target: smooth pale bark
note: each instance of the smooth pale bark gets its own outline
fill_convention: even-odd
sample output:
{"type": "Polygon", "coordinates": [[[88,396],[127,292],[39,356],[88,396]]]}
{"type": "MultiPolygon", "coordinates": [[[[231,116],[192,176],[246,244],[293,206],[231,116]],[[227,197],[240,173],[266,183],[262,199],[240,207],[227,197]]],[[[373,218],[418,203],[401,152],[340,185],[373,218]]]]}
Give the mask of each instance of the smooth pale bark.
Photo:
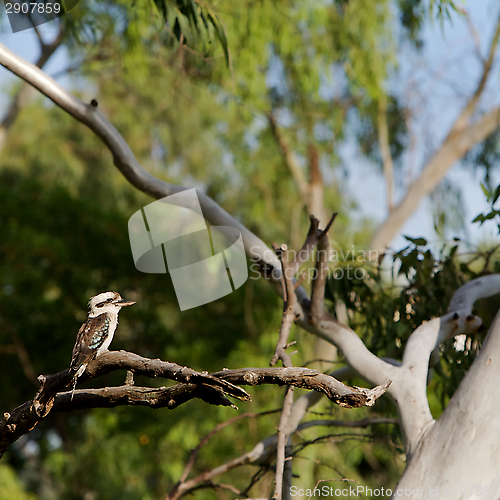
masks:
{"type": "MultiPolygon", "coordinates": [[[[119,132],[93,105],[84,103],[67,91],[38,67],[18,56],[0,43],[0,64],[30,84],[78,121],[89,127],[105,144],[113,156],[113,161],[116,166],[130,183],[145,193],[155,198],[160,199],[183,191],[189,188],[171,184],[157,178],[142,168],[131,149],[119,132]]],[[[205,194],[197,190],[198,198],[205,218],[212,224],[218,226],[231,226],[240,230],[248,256],[262,261],[280,270],[280,263],[274,252],[259,238],[205,194]]]]}
{"type": "Polygon", "coordinates": [[[422,498],[487,498],[496,499],[500,498],[500,424],[499,420],[500,406],[500,314],[496,319],[478,356],[442,415],[424,435],[404,474],[397,487],[403,491],[398,493],[396,489],[393,498],[415,498],[414,494],[406,495],[404,490],[422,489],[422,498]]]}
{"type": "MultiPolygon", "coordinates": [[[[394,237],[398,234],[409,217],[413,214],[424,197],[431,193],[454,164],[458,161],[473,147],[487,138],[500,125],[500,107],[496,107],[472,123],[470,121],[482,96],[491,73],[500,36],[500,16],[496,24],[496,28],[489,47],[488,55],[484,60],[481,58],[483,69],[476,90],[467,103],[451,128],[446,138],[430,160],[424,167],[420,175],[410,187],[401,202],[391,210],[389,216],[378,229],[369,246],[379,254],[384,253],[394,237]]],[[[379,140],[384,161],[384,170],[389,188],[391,181],[387,177],[389,173],[389,166],[387,156],[384,150],[383,123],[382,121],[379,140]]],[[[391,202],[389,197],[389,207],[391,202]]]]}
{"type": "Polygon", "coordinates": [[[472,147],[486,139],[497,128],[500,121],[500,108],[497,107],[481,117],[478,121],[471,125],[444,144],[426,166],[418,179],[414,182],[401,202],[392,212],[377,231],[370,244],[371,248],[380,254],[384,252],[392,240],[400,231],[407,220],[415,211],[423,198],[432,192],[453,165],[463,157],[472,147]]]}
{"type": "Polygon", "coordinates": [[[387,120],[387,100],[384,96],[379,102],[378,121],[378,141],[382,160],[384,176],[386,181],[388,207],[390,213],[393,209],[394,205],[394,190],[393,163],[389,141],[389,134],[387,120]]]}

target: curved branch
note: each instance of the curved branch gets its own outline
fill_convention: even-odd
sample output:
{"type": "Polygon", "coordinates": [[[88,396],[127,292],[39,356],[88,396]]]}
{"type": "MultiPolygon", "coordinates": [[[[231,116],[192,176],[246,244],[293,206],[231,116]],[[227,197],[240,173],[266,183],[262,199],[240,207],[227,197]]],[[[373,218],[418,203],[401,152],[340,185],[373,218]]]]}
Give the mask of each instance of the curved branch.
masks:
{"type": "Polygon", "coordinates": [[[460,287],[453,296],[449,308],[449,312],[463,311],[467,314],[471,313],[473,304],[478,300],[482,298],[486,298],[494,295],[500,292],[500,274],[492,274],[475,279],[460,287]]]}
{"type": "Polygon", "coordinates": [[[371,353],[359,336],[349,327],[340,323],[324,310],[324,297],[328,265],[327,260],[329,253],[329,243],[327,237],[321,237],[318,247],[315,278],[312,287],[312,297],[310,301],[307,297],[299,297],[299,305],[302,310],[296,312],[297,323],[305,329],[339,348],[343,353],[350,365],[364,378],[377,385],[382,385],[394,380],[397,375],[397,368],[371,353]]]}
{"type": "MultiPolygon", "coordinates": [[[[418,327],[411,335],[404,349],[402,366],[399,371],[400,379],[396,380],[391,389],[391,393],[398,403],[408,456],[412,456],[422,435],[434,423],[427,397],[427,380],[431,356],[438,359],[440,344],[460,334],[475,333],[482,323],[479,318],[471,314],[472,304],[481,298],[485,298],[500,293],[500,275],[491,275],[476,279],[460,287],[454,295],[449,308],[451,312],[439,318],[435,318],[418,327]]],[[[435,359],[432,363],[437,364],[435,359]]]]}
{"type": "MultiPolygon", "coordinates": [[[[142,357],[136,354],[125,351],[110,351],[100,356],[89,363],[85,372],[77,381],[81,382],[121,369],[154,378],[161,377],[185,383],[204,384],[238,399],[246,401],[252,399],[243,389],[215,378],[206,373],[200,373],[190,368],[181,366],[176,364],[158,359],[151,359],[142,357]]],[[[33,410],[37,417],[46,416],[51,410],[55,395],[69,386],[73,378],[68,369],[56,374],[38,377],[41,387],[33,400],[33,410]]]]}
{"type": "Polygon", "coordinates": [[[417,180],[411,185],[403,199],[394,209],[380,227],[372,239],[369,247],[379,254],[385,252],[387,247],[399,231],[409,216],[415,211],[422,199],[432,191],[446,174],[451,166],[475,145],[485,140],[500,125],[500,107],[496,107],[462,130],[457,130],[456,134],[447,137],[439,149],[425,166],[417,180]]]}
{"type": "MultiPolygon", "coordinates": [[[[113,156],[114,164],[131,184],[141,191],[155,198],[159,199],[188,189],[158,179],[142,168],[131,149],[118,131],[98,110],[96,106],[84,103],[74,96],[36,66],[18,56],[0,43],[0,64],[33,86],[50,99],[58,106],[76,119],[90,128],[105,144],[113,156]]],[[[241,232],[246,252],[249,257],[258,259],[278,269],[280,268],[279,260],[269,247],[259,238],[205,194],[197,191],[198,197],[205,217],[211,224],[223,226],[228,225],[236,228],[241,232]]]]}
{"type": "MultiPolygon", "coordinates": [[[[1,151],[5,143],[8,131],[15,121],[21,109],[28,98],[30,88],[24,83],[18,90],[12,99],[5,114],[0,124],[0,151],[1,151]]],[[[65,30],[61,26],[57,37],[49,44],[45,44],[40,38],[40,48],[41,52],[39,57],[35,64],[38,68],[42,68],[61,45],[65,36],[65,30]]]]}
{"type": "Polygon", "coordinates": [[[246,391],[226,381],[218,379],[206,373],[199,373],[192,369],[158,359],[154,360],[123,351],[116,351],[106,353],[89,363],[86,371],[79,380],[83,381],[100,376],[115,370],[123,369],[155,378],[162,377],[183,382],[172,388],[139,388],[128,385],[121,388],[109,387],[92,391],[76,391],[81,397],[75,400],[74,406],[66,401],[63,391],[71,384],[72,378],[68,370],[51,375],[37,377],[41,387],[35,397],[9,413],[4,413],[4,419],[0,421],[0,459],[8,446],[35,427],[39,421],[45,418],[57,407],[59,411],[68,411],[86,408],[85,403],[91,408],[101,405],[105,407],[128,404],[134,405],[141,404],[156,407],[167,407],[172,409],[194,397],[199,398],[210,404],[236,407],[226,398],[225,394],[246,401],[251,399],[246,391]]]}
{"type": "Polygon", "coordinates": [[[100,406],[139,405],[174,408],[192,398],[199,398],[210,404],[236,407],[226,397],[226,395],[246,401],[250,400],[248,393],[234,384],[247,385],[273,384],[295,386],[319,391],[324,393],[337,404],[348,407],[371,406],[385,391],[387,387],[377,387],[373,389],[350,388],[331,377],[310,369],[298,368],[253,368],[237,370],[224,370],[216,374],[200,373],[190,368],[157,359],[144,358],[133,353],[122,351],[115,351],[106,353],[90,362],[85,373],[80,377],[82,381],[97,377],[115,370],[123,369],[155,378],[162,377],[183,382],[171,388],[139,388],[129,385],[118,388],[109,387],[93,390],[75,390],[75,401],[68,403],[65,390],[71,383],[72,378],[67,369],[56,374],[37,377],[42,387],[32,400],[25,403],[9,413],[4,413],[4,419],[0,421],[0,458],[11,443],[31,430],[52,411],[69,411],[100,406]]]}

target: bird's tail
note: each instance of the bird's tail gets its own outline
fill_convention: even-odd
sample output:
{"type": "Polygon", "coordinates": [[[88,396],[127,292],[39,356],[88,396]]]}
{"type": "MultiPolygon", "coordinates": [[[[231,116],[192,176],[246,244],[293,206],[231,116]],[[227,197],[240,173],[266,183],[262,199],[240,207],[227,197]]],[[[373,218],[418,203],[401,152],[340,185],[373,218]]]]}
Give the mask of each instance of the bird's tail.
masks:
{"type": "Polygon", "coordinates": [[[73,399],[74,393],[77,383],[78,377],[76,373],[73,378],[73,385],[71,395],[71,402],[73,399]]]}

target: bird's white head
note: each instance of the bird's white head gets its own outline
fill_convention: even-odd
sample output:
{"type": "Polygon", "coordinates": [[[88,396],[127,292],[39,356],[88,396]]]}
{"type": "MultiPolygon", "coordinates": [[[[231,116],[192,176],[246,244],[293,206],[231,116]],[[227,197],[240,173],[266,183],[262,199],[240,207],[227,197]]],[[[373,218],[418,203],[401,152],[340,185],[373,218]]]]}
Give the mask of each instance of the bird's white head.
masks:
{"type": "Polygon", "coordinates": [[[123,299],[118,292],[105,292],[91,298],[89,302],[89,317],[94,317],[104,313],[114,314],[118,314],[118,313],[122,307],[129,306],[135,304],[135,301],[128,301],[123,299]]]}

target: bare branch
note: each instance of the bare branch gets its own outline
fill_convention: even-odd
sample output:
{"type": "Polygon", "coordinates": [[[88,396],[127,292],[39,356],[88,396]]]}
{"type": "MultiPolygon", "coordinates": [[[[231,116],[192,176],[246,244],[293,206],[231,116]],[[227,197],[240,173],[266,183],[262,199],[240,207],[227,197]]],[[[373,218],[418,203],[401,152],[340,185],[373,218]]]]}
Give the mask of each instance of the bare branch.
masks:
{"type": "Polygon", "coordinates": [[[437,489],[449,484],[481,480],[486,482],[495,477],[496,482],[492,483],[498,488],[498,439],[496,421],[498,414],[498,402],[500,398],[500,360],[498,354],[500,350],[500,314],[497,314],[477,356],[445,410],[438,420],[426,430],[425,434],[415,446],[414,458],[410,460],[404,476],[398,484],[398,488],[413,488],[418,484],[434,484],[437,489]],[[423,466],[422,454],[433,457],[436,467],[423,466]],[[483,435],[477,433],[482,429],[487,430],[483,435]]]}
{"type": "Polygon", "coordinates": [[[404,349],[402,365],[390,391],[398,403],[403,433],[408,457],[412,456],[423,433],[433,425],[434,420],[430,411],[426,390],[429,367],[429,362],[431,355],[435,358],[431,364],[437,364],[440,344],[457,335],[465,333],[474,333],[481,325],[481,319],[471,314],[472,305],[476,300],[494,295],[500,292],[500,275],[491,275],[479,278],[468,283],[460,288],[453,297],[449,308],[451,312],[439,318],[435,318],[418,327],[411,335],[404,349]]]}
{"type": "Polygon", "coordinates": [[[272,499],[281,500],[283,496],[284,473],[286,454],[286,445],[288,438],[286,431],[287,424],[289,419],[293,402],[293,387],[288,387],[285,395],[283,407],[278,429],[277,450],[276,470],[275,477],[275,487],[272,499]]]}
{"type": "Polygon", "coordinates": [[[309,257],[313,254],[318,242],[318,238],[320,234],[319,227],[319,220],[314,217],[315,216],[310,216],[310,227],[305,241],[303,246],[297,253],[294,258],[289,264],[290,272],[293,276],[299,269],[302,264],[308,261],[309,257]]]}
{"type": "MultiPolygon", "coordinates": [[[[170,393],[163,387],[158,394],[157,389],[143,388],[127,385],[114,397],[108,396],[113,405],[118,394],[121,404],[141,404],[134,401],[142,401],[139,397],[135,399],[129,395],[136,395],[142,391],[154,391],[154,396],[150,396],[144,404],[153,405],[158,404],[173,408],[194,397],[200,398],[208,403],[235,407],[224,394],[244,400],[249,400],[250,396],[242,389],[234,385],[232,380],[241,385],[259,385],[265,383],[283,385],[289,385],[321,391],[337,404],[347,407],[371,406],[387,387],[377,387],[373,389],[350,388],[330,377],[313,370],[301,368],[256,368],[233,370],[224,370],[218,374],[212,375],[197,372],[192,369],[158,359],[154,360],[123,351],[107,352],[89,363],[85,374],[80,378],[82,381],[102,375],[114,370],[124,369],[152,377],[164,377],[184,383],[169,389],[176,391],[177,399],[173,399],[170,393]]],[[[33,399],[17,408],[0,421],[0,457],[4,453],[8,446],[33,428],[53,410],[56,403],[64,406],[61,391],[69,386],[72,378],[68,370],[56,374],[38,377],[42,387],[33,399]]],[[[94,399],[89,400],[88,391],[84,391],[87,399],[75,400],[81,405],[83,401],[96,401],[94,399]]],[[[105,387],[103,391],[104,396],[115,389],[105,387]]],[[[91,407],[98,403],[89,403],[91,407]]]]}
{"type": "Polygon", "coordinates": [[[271,131],[279,147],[284,159],[285,164],[291,175],[303,203],[307,208],[309,215],[317,218],[323,225],[326,220],[323,197],[323,182],[319,164],[318,152],[312,142],[308,145],[308,155],[310,175],[310,181],[308,182],[305,177],[302,169],[298,162],[296,157],[285,138],[279,129],[273,114],[269,112],[268,117],[271,131]]]}
{"type": "Polygon", "coordinates": [[[276,368],[247,368],[227,370],[211,374],[218,379],[225,380],[237,385],[259,385],[264,384],[291,385],[310,390],[314,390],[324,393],[331,401],[340,406],[350,408],[365,406],[372,406],[379,397],[387,390],[388,384],[370,389],[347,386],[330,376],[314,370],[300,367],[284,368],[276,368]]]}
{"type": "MultiPolygon", "coordinates": [[[[154,378],[161,377],[185,383],[203,384],[217,388],[238,399],[250,401],[248,393],[240,388],[210,376],[207,372],[201,373],[189,368],[158,359],[145,358],[133,353],[125,351],[110,351],[93,360],[87,367],[86,372],[78,379],[79,383],[89,379],[98,377],[116,370],[122,369],[132,371],[136,374],[140,374],[154,378]]],[[[42,376],[38,378],[42,386],[40,390],[34,399],[37,414],[42,415],[50,411],[50,402],[54,395],[62,389],[68,387],[71,381],[71,376],[68,369],[53,375],[42,376]]]]}
{"type": "MultiPolygon", "coordinates": [[[[223,394],[220,390],[212,386],[191,384],[177,384],[171,387],[152,388],[127,385],[97,389],[75,390],[73,400],[69,391],[55,394],[51,401],[50,413],[66,412],[101,407],[114,407],[124,405],[133,405],[148,406],[152,408],[166,408],[172,410],[184,403],[194,398],[198,398],[210,404],[229,406],[234,406],[223,394]]],[[[42,414],[36,412],[35,399],[25,403],[9,413],[4,413],[3,418],[0,422],[0,458],[2,457],[9,445],[31,430],[42,420],[48,417],[49,411],[42,414]]]]}
{"type": "Polygon", "coordinates": [[[359,420],[351,421],[345,420],[341,421],[337,420],[316,420],[308,421],[303,423],[298,426],[297,431],[305,430],[311,427],[321,426],[330,427],[364,428],[372,425],[391,424],[398,425],[398,420],[394,418],[384,417],[380,417],[378,418],[367,418],[359,420]]]}
{"type": "Polygon", "coordinates": [[[328,263],[329,243],[327,234],[323,233],[319,239],[316,257],[315,275],[312,286],[310,313],[310,319],[314,324],[318,319],[324,315],[324,297],[328,268],[328,263]]]}
{"type": "MultiPolygon", "coordinates": [[[[114,163],[131,184],[141,191],[155,198],[159,199],[188,189],[158,179],[142,168],[129,146],[114,126],[100,113],[96,107],[89,104],[85,104],[63,88],[54,80],[38,68],[15,54],[0,43],[0,64],[36,88],[77,120],[86,125],[103,141],[113,156],[114,163]]],[[[248,256],[259,259],[279,270],[279,261],[275,255],[264,242],[245,227],[241,222],[234,218],[208,196],[201,192],[197,192],[204,216],[211,224],[222,226],[226,225],[234,227],[240,230],[248,256]]]]}
{"type": "Polygon", "coordinates": [[[478,278],[467,283],[458,289],[453,296],[449,308],[449,312],[463,311],[467,314],[471,314],[473,304],[478,300],[482,298],[486,298],[500,293],[500,274],[493,274],[478,278]]]}
{"type": "Polygon", "coordinates": [[[449,308],[449,314],[440,318],[432,320],[418,328],[410,338],[405,349],[404,363],[415,365],[420,364],[425,364],[425,359],[427,350],[432,349],[430,367],[435,366],[439,361],[440,354],[439,345],[457,335],[465,333],[475,333],[481,325],[481,320],[471,314],[472,308],[476,301],[500,293],[500,274],[494,274],[475,279],[467,283],[458,289],[453,296],[449,308]]]}
{"type": "Polygon", "coordinates": [[[200,485],[210,483],[211,479],[219,475],[227,472],[235,468],[249,463],[248,455],[242,455],[242,456],[227,462],[209,471],[204,472],[194,478],[183,483],[179,486],[177,490],[167,496],[165,500],[176,500],[180,498],[190,491],[195,488],[199,488],[200,485]]]}
{"type": "MultiPolygon", "coordinates": [[[[293,264],[289,264],[288,253],[286,245],[282,245],[279,250],[278,254],[280,258],[282,266],[284,289],[283,294],[284,299],[282,321],[277,345],[272,359],[270,363],[272,367],[280,358],[284,367],[293,367],[291,357],[286,351],[288,344],[288,339],[292,324],[295,318],[294,310],[297,302],[293,280],[293,264]]],[[[278,429],[277,452],[275,479],[275,487],[273,495],[273,499],[285,500],[288,496],[285,484],[291,483],[292,467],[291,462],[285,464],[286,456],[286,449],[288,438],[286,431],[290,414],[294,399],[293,396],[293,386],[286,389],[283,407],[278,429]]],[[[308,239],[313,231],[317,233],[317,221],[311,216],[311,227],[309,232],[308,239]]]]}
{"type": "Polygon", "coordinates": [[[439,318],[435,318],[421,325],[413,332],[405,346],[402,363],[403,367],[411,369],[415,376],[426,380],[430,356],[432,351],[441,344],[457,335],[464,333],[475,333],[482,323],[478,317],[460,311],[448,314],[439,318]]]}
{"type": "MultiPolygon", "coordinates": [[[[201,481],[211,479],[217,475],[226,472],[232,468],[247,464],[260,465],[266,466],[276,452],[277,446],[278,435],[275,434],[261,441],[249,452],[191,480],[187,483],[178,483],[175,489],[170,494],[168,498],[170,500],[179,498],[188,492],[201,481]]],[[[313,391],[303,396],[296,400],[292,407],[285,431],[287,437],[299,430],[308,428],[312,425],[308,422],[299,425],[308,408],[319,402],[325,394],[313,391]]],[[[374,418],[376,419],[364,419],[360,421],[354,421],[347,424],[343,421],[318,421],[317,425],[334,426],[336,422],[340,426],[357,427],[361,427],[373,424],[390,423],[395,423],[394,419],[374,418]]],[[[348,366],[331,373],[333,377],[344,380],[357,374],[351,367],[348,366]]],[[[239,417],[235,417],[231,422],[236,421],[239,417]]],[[[245,490],[246,494],[250,487],[245,490]]],[[[256,481],[252,481],[251,486],[256,481]]],[[[221,424],[218,428],[225,424],[221,424]]]]}
{"type": "Polygon", "coordinates": [[[423,169],[418,179],[411,185],[402,201],[394,209],[378,230],[372,239],[370,246],[376,253],[380,254],[384,252],[391,241],[401,228],[407,219],[415,210],[423,198],[431,192],[441,180],[452,165],[474,146],[488,137],[500,125],[500,107],[497,107],[482,116],[477,121],[448,137],[423,169]]]}
{"type": "Polygon", "coordinates": [[[477,58],[484,64],[484,60],[481,53],[481,40],[478,32],[472,21],[471,17],[469,13],[466,9],[462,9],[466,22],[468,28],[470,32],[474,42],[475,50],[477,58]]]}
{"type": "Polygon", "coordinates": [[[450,137],[460,130],[466,127],[467,122],[472,115],[484,90],[491,71],[500,36],[500,16],[499,16],[491,43],[489,49],[487,58],[483,62],[483,71],[476,90],[470,99],[452,128],[450,132],[450,137]]]}
{"type": "Polygon", "coordinates": [[[500,107],[495,108],[482,116],[470,125],[469,121],[475,111],[491,72],[495,54],[500,37],[500,16],[489,50],[487,59],[483,62],[483,70],[477,88],[454,123],[443,143],[424,167],[418,179],[411,185],[403,199],[379,228],[370,243],[370,247],[382,254],[408,218],[415,210],[423,198],[432,192],[453,164],[475,145],[488,137],[500,124],[500,107]]]}
{"type": "Polygon", "coordinates": [[[300,294],[296,313],[297,323],[305,329],[341,349],[350,365],[362,376],[369,381],[378,385],[384,385],[396,378],[396,370],[394,366],[380,359],[369,351],[363,342],[353,330],[337,321],[324,310],[324,297],[327,273],[327,265],[329,250],[329,242],[325,231],[332,225],[335,213],[319,240],[315,275],[312,287],[312,296],[310,301],[306,296],[300,294]]]}
{"type": "MultiPolygon", "coordinates": [[[[165,406],[172,409],[194,397],[199,398],[210,404],[236,407],[225,396],[225,394],[247,401],[251,398],[244,390],[226,381],[217,379],[207,373],[199,373],[189,368],[157,359],[153,360],[123,351],[107,352],[89,363],[86,373],[79,379],[83,381],[120,369],[125,369],[155,378],[160,376],[185,383],[169,389],[138,388],[128,384],[120,390],[113,388],[102,388],[103,393],[80,392],[86,396],[75,401],[75,409],[83,409],[87,401],[91,409],[102,402],[102,406],[112,406],[118,404],[141,404],[165,406]],[[149,397],[144,396],[149,390],[149,397]]],[[[0,458],[8,446],[35,427],[39,421],[47,417],[57,403],[60,407],[59,411],[68,411],[67,403],[60,393],[70,385],[72,377],[67,369],[57,374],[37,377],[42,386],[33,399],[4,415],[4,419],[0,421],[0,458]]]]}
{"type": "Polygon", "coordinates": [[[317,217],[322,225],[326,223],[326,214],[324,204],[324,191],[323,180],[320,168],[317,148],[314,145],[311,141],[308,146],[309,164],[310,179],[309,188],[308,210],[310,215],[317,217]]]}
{"type": "Polygon", "coordinates": [[[269,124],[274,137],[282,153],[287,167],[291,174],[301,198],[306,206],[309,206],[310,191],[310,187],[305,177],[302,169],[298,163],[296,158],[285,139],[278,128],[274,116],[270,113],[268,117],[269,124]]]}
{"type": "Polygon", "coordinates": [[[244,413],[239,415],[219,424],[201,439],[197,446],[191,452],[189,459],[179,480],[170,492],[169,494],[169,498],[176,498],[177,493],[182,485],[184,484],[191,470],[202,447],[206,445],[213,436],[225,428],[245,418],[254,418],[264,416],[278,412],[279,410],[258,413],[244,413]]]}
{"type": "Polygon", "coordinates": [[[389,136],[387,120],[387,99],[385,96],[379,100],[378,119],[378,141],[382,159],[384,176],[386,180],[387,194],[387,198],[389,211],[392,211],[394,204],[394,190],[393,167],[393,162],[389,144],[389,136]]]}
{"type": "Polygon", "coordinates": [[[287,245],[282,245],[277,253],[280,257],[282,266],[284,290],[283,297],[284,295],[282,320],[279,337],[274,354],[269,365],[274,366],[280,358],[284,367],[292,367],[290,355],[286,352],[290,330],[294,320],[294,309],[297,301],[295,293],[295,289],[291,272],[292,268],[288,261],[287,245]]]}

